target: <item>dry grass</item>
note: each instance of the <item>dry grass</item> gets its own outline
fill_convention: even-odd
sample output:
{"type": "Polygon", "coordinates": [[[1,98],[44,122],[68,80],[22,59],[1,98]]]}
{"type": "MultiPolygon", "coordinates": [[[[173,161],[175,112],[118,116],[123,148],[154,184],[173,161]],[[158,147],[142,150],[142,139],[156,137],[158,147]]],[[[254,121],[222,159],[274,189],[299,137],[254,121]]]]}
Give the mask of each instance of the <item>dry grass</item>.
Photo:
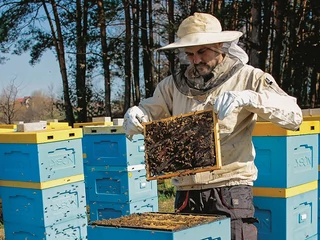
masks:
{"type": "Polygon", "coordinates": [[[174,212],[174,197],[165,197],[163,198],[159,197],[159,212],[163,212],[170,213],[174,212]]]}
{"type": "Polygon", "coordinates": [[[2,228],[0,230],[0,240],[5,240],[4,232],[3,225],[2,228]]]}
{"type": "Polygon", "coordinates": [[[159,201],[158,204],[159,212],[165,212],[170,213],[174,212],[174,206],[175,194],[175,190],[171,182],[171,179],[162,179],[158,180],[158,197],[159,201]]]}

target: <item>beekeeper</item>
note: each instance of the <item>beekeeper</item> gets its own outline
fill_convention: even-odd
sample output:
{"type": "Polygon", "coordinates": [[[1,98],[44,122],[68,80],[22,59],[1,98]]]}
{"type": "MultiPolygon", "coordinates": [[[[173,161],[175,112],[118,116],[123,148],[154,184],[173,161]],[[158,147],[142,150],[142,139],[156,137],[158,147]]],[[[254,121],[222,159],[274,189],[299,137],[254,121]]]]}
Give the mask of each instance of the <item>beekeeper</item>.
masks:
{"type": "Polygon", "coordinates": [[[159,50],[179,49],[183,52],[190,63],[184,72],[167,77],[158,84],[152,97],[142,100],[139,105],[128,109],[124,118],[124,128],[127,135],[139,134],[144,130],[140,121],[150,121],[206,109],[214,109],[218,116],[221,142],[222,169],[210,172],[204,172],[189,176],[176,177],[172,181],[176,188],[175,211],[186,213],[224,214],[231,217],[231,230],[232,240],[257,240],[257,229],[253,224],[256,220],[254,216],[254,207],[252,201],[252,186],[257,177],[257,169],[254,163],[255,151],[252,142],[252,132],[258,117],[290,130],[296,130],[302,122],[302,113],[294,98],[285,93],[277,84],[271,75],[247,64],[249,56],[236,44],[243,33],[236,31],[222,31],[221,25],[218,19],[210,14],[202,13],[196,13],[182,21],[177,32],[178,41],[163,47],[159,50]]]}

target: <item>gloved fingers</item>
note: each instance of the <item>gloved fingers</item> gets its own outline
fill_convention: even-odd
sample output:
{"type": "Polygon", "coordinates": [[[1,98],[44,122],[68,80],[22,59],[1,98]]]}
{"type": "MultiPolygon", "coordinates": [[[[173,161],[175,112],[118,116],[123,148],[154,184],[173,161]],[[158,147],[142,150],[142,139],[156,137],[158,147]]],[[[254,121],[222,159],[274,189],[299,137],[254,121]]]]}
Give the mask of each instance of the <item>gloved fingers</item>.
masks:
{"type": "Polygon", "coordinates": [[[141,124],[140,121],[141,123],[143,118],[139,118],[137,115],[130,120],[132,120],[132,124],[138,129],[142,132],[144,128],[141,124]]]}
{"type": "Polygon", "coordinates": [[[254,100],[256,97],[254,92],[249,90],[246,90],[242,91],[229,91],[225,92],[219,96],[216,100],[214,104],[214,110],[218,115],[217,114],[218,119],[222,120],[227,116],[232,113],[235,109],[239,107],[250,106],[255,106],[255,100],[254,100]]]}
{"type": "Polygon", "coordinates": [[[219,113],[223,107],[226,103],[228,100],[229,102],[229,96],[228,92],[226,92],[224,93],[217,98],[214,104],[214,111],[215,113],[219,113]]]}
{"type": "Polygon", "coordinates": [[[229,105],[224,105],[220,112],[219,111],[218,118],[220,120],[222,120],[229,115],[230,115],[231,112],[233,112],[236,106],[234,105],[236,105],[235,102],[230,102],[229,105]]]}
{"type": "Polygon", "coordinates": [[[143,132],[144,128],[141,124],[141,122],[147,122],[146,117],[143,112],[139,107],[135,106],[133,107],[128,109],[124,117],[124,122],[123,126],[125,131],[127,135],[132,135],[136,134],[141,133],[143,132]]]}
{"type": "Polygon", "coordinates": [[[147,120],[145,116],[144,115],[140,115],[138,114],[137,113],[136,118],[139,122],[140,123],[147,122],[147,120]]]}
{"type": "Polygon", "coordinates": [[[143,128],[142,129],[137,127],[135,123],[132,122],[130,118],[125,118],[124,120],[123,127],[125,131],[125,132],[127,135],[131,135],[138,134],[142,132],[143,128]]]}
{"type": "Polygon", "coordinates": [[[143,121],[147,122],[146,117],[143,112],[139,107],[135,106],[134,106],[130,108],[129,108],[126,113],[127,117],[132,119],[136,119],[140,122],[145,122],[143,121]]]}
{"type": "Polygon", "coordinates": [[[225,92],[217,98],[214,105],[214,110],[216,114],[217,112],[217,116],[219,120],[222,120],[234,110],[235,106],[234,95],[230,92],[225,92]]]}

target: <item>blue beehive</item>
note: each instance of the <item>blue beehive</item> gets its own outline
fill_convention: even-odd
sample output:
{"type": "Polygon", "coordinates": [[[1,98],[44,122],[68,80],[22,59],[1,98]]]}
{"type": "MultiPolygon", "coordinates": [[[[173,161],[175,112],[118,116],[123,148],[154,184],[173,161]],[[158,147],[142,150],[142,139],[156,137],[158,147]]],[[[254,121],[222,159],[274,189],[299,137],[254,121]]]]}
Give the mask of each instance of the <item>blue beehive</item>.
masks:
{"type": "Polygon", "coordinates": [[[0,134],[0,160],[0,179],[7,180],[29,182],[43,182],[57,179],[79,174],[83,174],[82,153],[82,133],[81,129],[59,129],[57,130],[44,130],[36,132],[20,132],[4,133],[0,134]]]}
{"type": "MultiPolygon", "coordinates": [[[[304,117],[304,121],[320,121],[320,109],[318,108],[316,109],[303,109],[302,112],[304,117]]],[[[318,234],[320,231],[320,210],[318,206],[318,234]]],[[[319,207],[320,199],[320,193],[318,190],[318,205],[319,207]]],[[[318,162],[318,166],[319,172],[320,170],[320,157],[319,155],[318,162]]],[[[318,139],[319,143],[320,143],[320,134],[318,134],[318,139]]],[[[319,182],[320,176],[320,172],[318,174],[318,184],[319,182]]],[[[318,152],[320,148],[320,144],[319,144],[318,145],[318,152]]],[[[314,238],[317,239],[319,238],[314,238]]]]}
{"type": "Polygon", "coordinates": [[[144,164],[144,139],[143,135],[139,134],[133,136],[132,141],[128,140],[123,130],[122,126],[93,126],[89,127],[84,127],[83,130],[84,137],[83,138],[83,146],[84,164],[92,166],[130,166],[144,164]]]}
{"type": "Polygon", "coordinates": [[[256,152],[255,164],[258,169],[258,177],[253,186],[262,187],[287,188],[313,181],[318,179],[318,141],[319,123],[314,121],[310,121],[308,122],[303,122],[298,131],[291,131],[283,129],[269,122],[258,122],[253,132],[253,141],[256,152]]]}
{"type": "Polygon", "coordinates": [[[128,215],[134,213],[153,212],[157,212],[158,210],[158,197],[154,197],[142,200],[133,202],[125,202],[121,203],[113,202],[89,202],[90,214],[90,222],[93,221],[105,219],[110,219],[128,215]]]}
{"type": "Polygon", "coordinates": [[[318,234],[317,234],[313,236],[312,235],[309,239],[308,237],[307,240],[318,240],[318,234]]]}
{"type": "Polygon", "coordinates": [[[4,227],[5,233],[5,239],[8,240],[68,240],[87,240],[87,218],[82,218],[80,219],[75,219],[71,220],[51,226],[43,227],[45,226],[36,226],[24,224],[9,223],[5,223],[4,227]]]}
{"type": "MultiPolygon", "coordinates": [[[[318,108],[316,109],[304,109],[302,110],[303,116],[303,120],[307,122],[314,121],[315,121],[319,122],[320,120],[320,109],[318,108]]],[[[318,141],[320,142],[320,132],[318,135],[318,141]]],[[[320,155],[319,158],[318,164],[320,164],[320,155]]],[[[318,149],[320,149],[320,144],[318,145],[318,149]]]]}
{"type": "Polygon", "coordinates": [[[187,220],[180,219],[181,215],[164,213],[146,213],[148,214],[135,215],[130,215],[126,221],[131,222],[130,227],[121,227],[125,224],[124,220],[118,219],[113,219],[117,221],[117,227],[98,225],[88,225],[88,239],[100,239],[105,236],[111,239],[125,239],[154,240],[231,240],[230,228],[230,219],[223,216],[218,216],[208,215],[204,216],[190,215],[185,216],[187,220]],[[199,219],[203,217],[202,222],[194,223],[194,219],[199,219]],[[175,219],[172,219],[173,215],[175,219]]]}
{"type": "Polygon", "coordinates": [[[9,223],[13,223],[19,226],[26,224],[32,226],[46,227],[74,219],[86,219],[86,205],[84,181],[72,182],[72,177],[70,183],[44,189],[34,189],[18,187],[19,184],[23,186],[23,183],[16,182],[17,186],[13,187],[2,187],[2,198],[3,214],[5,225],[9,223]]]}
{"type": "Polygon", "coordinates": [[[318,197],[317,181],[309,183],[305,184],[296,187],[284,189],[270,188],[254,188],[253,191],[254,196],[253,201],[255,208],[255,217],[257,217],[260,222],[256,225],[258,229],[258,240],[297,240],[308,239],[318,233],[318,218],[317,214],[318,208],[318,202],[317,195],[318,197]]]}
{"type": "Polygon", "coordinates": [[[119,203],[136,201],[157,196],[157,181],[146,181],[146,174],[145,165],[140,165],[139,168],[136,164],[135,170],[131,171],[113,170],[109,168],[106,172],[106,168],[101,166],[96,167],[86,166],[86,185],[87,197],[88,201],[107,202],[117,202],[119,203]]]}

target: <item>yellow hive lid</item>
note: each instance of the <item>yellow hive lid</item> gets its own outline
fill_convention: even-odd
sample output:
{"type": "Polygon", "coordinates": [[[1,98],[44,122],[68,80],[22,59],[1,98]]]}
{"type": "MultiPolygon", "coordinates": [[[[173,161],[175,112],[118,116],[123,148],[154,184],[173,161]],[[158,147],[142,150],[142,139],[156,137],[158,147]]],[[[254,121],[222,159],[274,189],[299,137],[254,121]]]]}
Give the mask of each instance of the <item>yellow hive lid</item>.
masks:
{"type": "Polygon", "coordinates": [[[320,108],[315,108],[311,109],[302,109],[302,115],[305,116],[320,116],[320,108]]]}
{"type": "Polygon", "coordinates": [[[84,123],[74,123],[73,127],[76,128],[83,128],[85,126],[101,126],[99,125],[106,126],[112,126],[113,124],[113,122],[88,122],[84,123]]]}
{"type": "Polygon", "coordinates": [[[320,115],[314,115],[312,116],[303,116],[303,120],[308,121],[319,121],[320,119],[320,115]]]}
{"type": "Polygon", "coordinates": [[[83,129],[83,133],[84,135],[93,134],[123,134],[125,133],[123,127],[124,126],[114,125],[112,126],[85,126],[83,129]]]}
{"type": "Polygon", "coordinates": [[[41,182],[26,182],[16,181],[4,180],[0,180],[0,186],[9,187],[23,188],[34,189],[44,189],[51,188],[67,184],[75,183],[84,180],[84,176],[83,174],[79,174],[79,175],[68,176],[68,177],[52,180],[41,182]]]}
{"type": "Polygon", "coordinates": [[[12,129],[4,129],[0,128],[0,134],[3,133],[9,132],[13,132],[16,130],[12,129]]]}
{"type": "Polygon", "coordinates": [[[66,129],[71,128],[68,123],[69,122],[47,122],[47,129],[66,129]]]}
{"type": "Polygon", "coordinates": [[[15,124],[0,124],[0,129],[16,129],[17,127],[17,125],[15,124]]]}
{"type": "Polygon", "coordinates": [[[313,121],[318,120],[320,120],[320,108],[317,108],[313,109],[303,109],[302,112],[304,121],[305,120],[315,120],[313,121]]]}
{"type": "Polygon", "coordinates": [[[253,196],[262,197],[266,197],[283,198],[287,198],[295,196],[301,194],[318,189],[318,181],[313,181],[307,183],[296,186],[289,188],[275,188],[257,187],[253,187],[253,196]]]}
{"type": "Polygon", "coordinates": [[[81,138],[83,137],[82,130],[83,129],[49,129],[47,130],[42,130],[31,132],[15,132],[1,133],[0,136],[0,143],[45,143],[69,140],[81,138]]]}
{"type": "Polygon", "coordinates": [[[314,134],[318,134],[319,132],[319,121],[303,121],[298,130],[296,131],[288,130],[280,127],[270,122],[257,122],[252,134],[252,136],[292,136],[299,135],[314,134]]]}

